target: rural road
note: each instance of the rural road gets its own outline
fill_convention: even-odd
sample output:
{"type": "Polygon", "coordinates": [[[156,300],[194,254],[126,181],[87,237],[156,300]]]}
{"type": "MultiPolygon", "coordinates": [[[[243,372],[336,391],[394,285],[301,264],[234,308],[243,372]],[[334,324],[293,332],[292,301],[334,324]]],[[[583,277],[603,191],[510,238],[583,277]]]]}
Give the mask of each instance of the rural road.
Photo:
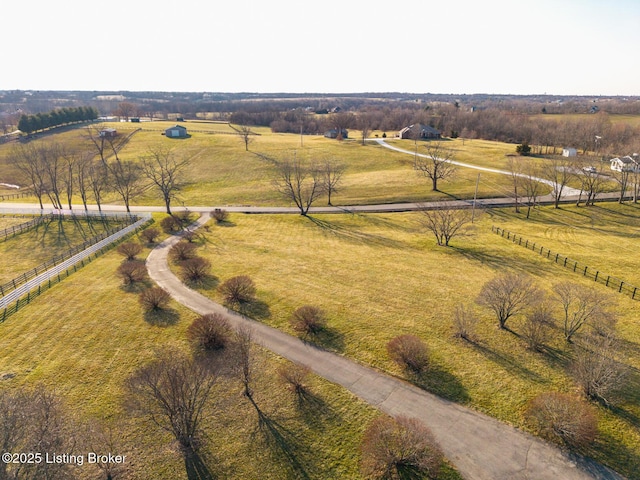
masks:
{"type": "MultiPolygon", "coordinates": [[[[157,284],[169,292],[174,299],[198,314],[221,313],[236,327],[249,327],[254,341],[273,352],[298,364],[305,365],[322,377],[347,389],[369,404],[390,415],[403,415],[419,419],[430,428],[446,456],[465,478],[472,480],[556,480],[621,479],[618,475],[602,466],[581,458],[571,458],[553,446],[485,415],[435,396],[401,380],[355,362],[347,358],[312,346],[297,338],[233,312],[185,286],[169,269],[167,258],[171,246],[181,240],[179,236],[172,236],[156,247],[147,258],[147,265],[150,276],[157,284]]],[[[204,213],[196,223],[196,227],[203,225],[210,217],[204,213]]]]}

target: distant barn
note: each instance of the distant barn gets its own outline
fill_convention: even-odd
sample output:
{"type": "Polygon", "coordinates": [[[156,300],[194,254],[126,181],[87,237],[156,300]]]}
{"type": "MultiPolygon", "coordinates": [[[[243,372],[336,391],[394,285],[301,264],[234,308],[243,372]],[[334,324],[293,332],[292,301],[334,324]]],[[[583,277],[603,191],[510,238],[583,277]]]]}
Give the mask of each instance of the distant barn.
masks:
{"type": "Polygon", "coordinates": [[[339,131],[336,129],[329,129],[331,130],[327,130],[324,134],[325,137],[330,138],[336,139],[336,138],[340,137],[344,139],[348,138],[348,132],[346,129],[342,129],[339,131]]]}
{"type": "Polygon", "coordinates": [[[115,128],[105,128],[105,129],[99,131],[99,136],[105,138],[110,138],[115,137],[117,136],[117,132],[115,128]]]}
{"type": "Polygon", "coordinates": [[[165,134],[167,137],[174,138],[185,138],[188,136],[186,127],[184,127],[180,125],[176,125],[174,126],[169,128],[165,130],[165,134]]]}

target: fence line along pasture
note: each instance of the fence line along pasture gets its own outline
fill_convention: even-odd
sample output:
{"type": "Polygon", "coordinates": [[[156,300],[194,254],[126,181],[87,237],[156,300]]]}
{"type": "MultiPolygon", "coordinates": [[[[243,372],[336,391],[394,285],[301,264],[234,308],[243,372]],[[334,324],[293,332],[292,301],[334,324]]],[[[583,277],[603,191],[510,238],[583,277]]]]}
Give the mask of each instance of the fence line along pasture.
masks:
{"type": "Polygon", "coordinates": [[[48,218],[52,218],[52,215],[41,215],[27,222],[12,226],[0,231],[0,241],[8,240],[6,238],[12,237],[19,234],[31,229],[38,225],[48,218]]]}
{"type": "MultiPolygon", "coordinates": [[[[51,264],[45,271],[37,269],[41,272],[13,288],[13,282],[9,282],[11,291],[0,296],[0,321],[4,321],[7,316],[16,311],[49,287],[76,271],[90,261],[109,248],[116,242],[131,233],[143,228],[152,221],[150,214],[145,214],[138,217],[130,217],[136,220],[125,227],[109,234],[103,234],[97,237],[105,237],[88,246],[84,245],[83,249],[57,264],[51,264]]],[[[35,269],[28,273],[35,273],[35,269]]]]}
{"type": "Polygon", "coordinates": [[[544,247],[521,236],[498,227],[492,225],[492,231],[506,239],[535,252],[544,257],[560,265],[606,286],[613,289],[630,296],[633,300],[640,299],[640,288],[618,278],[605,274],[594,268],[590,267],[568,257],[544,247]]]}

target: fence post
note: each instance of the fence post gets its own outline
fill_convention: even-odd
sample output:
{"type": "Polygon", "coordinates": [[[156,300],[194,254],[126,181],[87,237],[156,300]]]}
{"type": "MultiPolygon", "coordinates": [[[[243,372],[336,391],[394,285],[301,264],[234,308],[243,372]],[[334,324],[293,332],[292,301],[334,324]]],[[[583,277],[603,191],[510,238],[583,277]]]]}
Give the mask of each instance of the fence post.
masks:
{"type": "Polygon", "coordinates": [[[634,287],[632,295],[632,300],[635,299],[635,295],[637,290],[637,287],[634,287]]]}
{"type": "Polygon", "coordinates": [[[620,281],[619,292],[619,293],[623,291],[622,290],[624,282],[622,281],[620,281]]]}
{"type": "Polygon", "coordinates": [[[596,271],[595,278],[594,276],[594,281],[598,282],[597,281],[599,273],[599,271],[596,271]]]}
{"type": "Polygon", "coordinates": [[[610,276],[607,276],[606,283],[605,281],[605,286],[609,287],[607,286],[609,286],[610,276]]]}
{"type": "Polygon", "coordinates": [[[578,262],[575,262],[573,271],[576,272],[578,262]]]}

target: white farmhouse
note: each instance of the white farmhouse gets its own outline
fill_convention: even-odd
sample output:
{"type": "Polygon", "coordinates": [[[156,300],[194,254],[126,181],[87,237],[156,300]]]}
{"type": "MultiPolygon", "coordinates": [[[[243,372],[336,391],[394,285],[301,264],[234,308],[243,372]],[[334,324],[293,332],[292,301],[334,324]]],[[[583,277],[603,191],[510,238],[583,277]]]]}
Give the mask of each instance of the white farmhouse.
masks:
{"type": "Polygon", "coordinates": [[[610,159],[611,170],[619,172],[640,172],[640,165],[637,153],[632,156],[625,156],[621,158],[617,157],[611,160],[610,159]]]}

